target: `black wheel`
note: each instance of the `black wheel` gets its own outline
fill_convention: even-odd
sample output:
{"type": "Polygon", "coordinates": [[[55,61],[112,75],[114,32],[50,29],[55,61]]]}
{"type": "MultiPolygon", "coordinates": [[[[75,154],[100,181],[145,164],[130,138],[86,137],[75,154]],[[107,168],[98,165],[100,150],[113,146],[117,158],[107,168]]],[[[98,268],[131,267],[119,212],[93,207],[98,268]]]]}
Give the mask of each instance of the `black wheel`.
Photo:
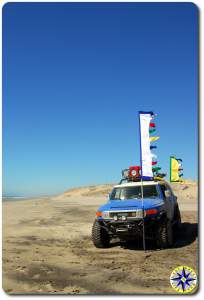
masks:
{"type": "Polygon", "coordinates": [[[98,248],[108,248],[110,244],[110,238],[107,232],[100,224],[97,220],[95,220],[92,229],[92,240],[94,245],[98,248]]]}
{"type": "Polygon", "coordinates": [[[179,230],[181,227],[181,216],[178,204],[175,209],[174,219],[175,223],[174,226],[174,230],[179,230]]]}
{"type": "Polygon", "coordinates": [[[161,222],[158,229],[157,236],[157,240],[156,238],[157,244],[157,246],[160,248],[167,248],[172,246],[173,244],[173,232],[172,225],[170,221],[166,220],[166,221],[161,222]]]}

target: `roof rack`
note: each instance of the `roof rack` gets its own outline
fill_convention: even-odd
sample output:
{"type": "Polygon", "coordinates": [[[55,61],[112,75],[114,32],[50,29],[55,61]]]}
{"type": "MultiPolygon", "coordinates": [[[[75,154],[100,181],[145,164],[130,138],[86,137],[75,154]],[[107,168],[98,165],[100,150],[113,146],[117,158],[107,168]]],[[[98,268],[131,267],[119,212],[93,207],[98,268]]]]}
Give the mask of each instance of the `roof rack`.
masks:
{"type": "Polygon", "coordinates": [[[141,178],[139,177],[135,178],[122,178],[119,183],[120,185],[123,181],[128,182],[140,182],[141,180],[141,178]]]}
{"type": "MultiPolygon", "coordinates": [[[[137,176],[138,177],[130,177],[122,178],[119,183],[120,184],[122,184],[124,182],[130,183],[131,182],[139,182],[141,181],[141,177],[137,176]]],[[[150,180],[142,180],[146,182],[149,181],[156,181],[154,182],[161,181],[165,181],[165,179],[161,176],[152,176],[154,177],[150,180]]],[[[160,174],[163,175],[165,174],[160,174]]]]}

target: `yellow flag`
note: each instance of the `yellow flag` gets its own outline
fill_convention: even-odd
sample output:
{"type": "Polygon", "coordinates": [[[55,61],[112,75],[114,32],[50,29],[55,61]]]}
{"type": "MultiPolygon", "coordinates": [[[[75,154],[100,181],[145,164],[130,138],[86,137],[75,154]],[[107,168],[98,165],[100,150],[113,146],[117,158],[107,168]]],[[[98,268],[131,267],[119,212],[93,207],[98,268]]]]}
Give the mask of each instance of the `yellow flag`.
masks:
{"type": "Polygon", "coordinates": [[[175,182],[180,181],[179,172],[179,163],[177,159],[173,157],[170,157],[170,182],[175,182]]]}
{"type": "Polygon", "coordinates": [[[153,142],[158,140],[160,138],[157,136],[153,136],[151,137],[150,138],[150,142],[153,142]]]}

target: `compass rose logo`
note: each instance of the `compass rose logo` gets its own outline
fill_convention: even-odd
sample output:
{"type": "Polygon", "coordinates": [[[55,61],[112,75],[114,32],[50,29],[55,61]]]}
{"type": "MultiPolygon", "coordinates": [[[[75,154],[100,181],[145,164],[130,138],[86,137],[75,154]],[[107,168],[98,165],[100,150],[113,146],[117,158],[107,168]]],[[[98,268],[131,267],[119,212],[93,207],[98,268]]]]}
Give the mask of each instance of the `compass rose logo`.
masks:
{"type": "Polygon", "coordinates": [[[194,270],[191,268],[187,266],[180,266],[176,268],[175,268],[171,274],[170,278],[170,282],[172,286],[177,292],[182,293],[189,293],[196,287],[197,283],[197,276],[194,270]]]}

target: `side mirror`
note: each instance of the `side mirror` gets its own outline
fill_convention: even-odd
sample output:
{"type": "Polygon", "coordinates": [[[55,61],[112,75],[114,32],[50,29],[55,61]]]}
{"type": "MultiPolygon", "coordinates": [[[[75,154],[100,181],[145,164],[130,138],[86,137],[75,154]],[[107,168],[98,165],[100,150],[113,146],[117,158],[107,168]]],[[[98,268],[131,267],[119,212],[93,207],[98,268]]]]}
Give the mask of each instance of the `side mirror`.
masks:
{"type": "Polygon", "coordinates": [[[168,198],[172,195],[171,194],[169,190],[165,190],[164,193],[166,198],[168,198]]]}

